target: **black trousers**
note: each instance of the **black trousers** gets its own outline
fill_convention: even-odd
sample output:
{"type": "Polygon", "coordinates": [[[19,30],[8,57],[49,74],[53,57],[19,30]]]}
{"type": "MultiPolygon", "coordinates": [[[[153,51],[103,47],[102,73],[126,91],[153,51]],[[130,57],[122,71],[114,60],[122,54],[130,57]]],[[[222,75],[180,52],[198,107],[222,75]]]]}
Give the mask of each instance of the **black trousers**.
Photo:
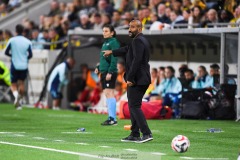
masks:
{"type": "Polygon", "coordinates": [[[130,112],[130,116],[132,125],[131,130],[132,131],[131,135],[138,137],[140,136],[140,131],[145,135],[151,134],[151,132],[149,128],[145,117],[141,109],[142,99],[148,87],[148,85],[137,85],[129,87],[127,89],[128,104],[130,112]]]}

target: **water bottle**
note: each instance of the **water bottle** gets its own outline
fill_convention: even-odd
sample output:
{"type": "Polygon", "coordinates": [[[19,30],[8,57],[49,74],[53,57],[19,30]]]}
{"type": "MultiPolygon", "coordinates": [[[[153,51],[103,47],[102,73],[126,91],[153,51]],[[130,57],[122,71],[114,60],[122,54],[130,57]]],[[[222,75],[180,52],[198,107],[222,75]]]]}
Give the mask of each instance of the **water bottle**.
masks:
{"type": "Polygon", "coordinates": [[[78,128],[77,131],[80,132],[85,132],[85,128],[78,128]]]}
{"type": "Polygon", "coordinates": [[[208,131],[206,132],[215,133],[219,133],[223,131],[219,128],[211,128],[206,130],[208,131]]]}

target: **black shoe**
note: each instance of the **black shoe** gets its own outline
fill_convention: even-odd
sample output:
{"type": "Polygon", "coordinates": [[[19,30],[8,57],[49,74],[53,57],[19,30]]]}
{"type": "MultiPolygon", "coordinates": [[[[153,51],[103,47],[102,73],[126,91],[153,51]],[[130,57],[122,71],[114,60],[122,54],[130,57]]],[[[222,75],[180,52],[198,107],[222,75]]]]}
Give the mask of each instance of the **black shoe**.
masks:
{"type": "Polygon", "coordinates": [[[101,125],[106,126],[117,125],[117,121],[111,120],[113,119],[109,119],[107,120],[102,123],[101,124],[101,125]]]}
{"type": "Polygon", "coordinates": [[[130,135],[127,137],[120,140],[123,142],[135,142],[141,140],[141,138],[139,137],[135,137],[131,135],[130,135]]]}
{"type": "Polygon", "coordinates": [[[153,140],[152,134],[148,134],[150,135],[144,135],[140,138],[141,139],[135,142],[137,143],[143,143],[153,140]]]}

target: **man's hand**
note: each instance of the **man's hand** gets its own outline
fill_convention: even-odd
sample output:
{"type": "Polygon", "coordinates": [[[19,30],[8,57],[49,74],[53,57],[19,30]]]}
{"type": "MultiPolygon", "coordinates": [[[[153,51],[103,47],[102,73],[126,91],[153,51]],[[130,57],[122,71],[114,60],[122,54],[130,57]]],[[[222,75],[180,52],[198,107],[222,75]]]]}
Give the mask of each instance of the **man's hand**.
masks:
{"type": "Polygon", "coordinates": [[[127,81],[127,86],[129,86],[130,87],[134,85],[135,84],[129,81],[127,81]]]}
{"type": "Polygon", "coordinates": [[[102,56],[107,57],[112,54],[112,50],[106,50],[101,52],[104,52],[104,55],[102,56]]]}
{"type": "Polygon", "coordinates": [[[107,72],[106,79],[107,81],[111,80],[112,74],[108,73],[107,72]]]}
{"type": "Polygon", "coordinates": [[[99,73],[98,67],[97,69],[96,67],[94,72],[97,74],[99,73]]]}

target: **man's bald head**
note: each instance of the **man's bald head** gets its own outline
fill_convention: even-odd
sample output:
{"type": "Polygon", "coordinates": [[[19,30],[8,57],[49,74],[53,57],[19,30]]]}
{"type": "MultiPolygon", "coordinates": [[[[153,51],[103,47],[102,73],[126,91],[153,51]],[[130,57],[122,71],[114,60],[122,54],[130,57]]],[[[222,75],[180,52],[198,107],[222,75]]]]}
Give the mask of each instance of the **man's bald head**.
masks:
{"type": "Polygon", "coordinates": [[[136,24],[138,28],[142,28],[142,24],[140,20],[133,20],[130,22],[131,24],[131,22],[136,23],[136,24]]]}
{"type": "Polygon", "coordinates": [[[142,32],[142,24],[140,20],[132,20],[129,24],[129,35],[132,39],[133,38],[137,35],[142,32]]]}

